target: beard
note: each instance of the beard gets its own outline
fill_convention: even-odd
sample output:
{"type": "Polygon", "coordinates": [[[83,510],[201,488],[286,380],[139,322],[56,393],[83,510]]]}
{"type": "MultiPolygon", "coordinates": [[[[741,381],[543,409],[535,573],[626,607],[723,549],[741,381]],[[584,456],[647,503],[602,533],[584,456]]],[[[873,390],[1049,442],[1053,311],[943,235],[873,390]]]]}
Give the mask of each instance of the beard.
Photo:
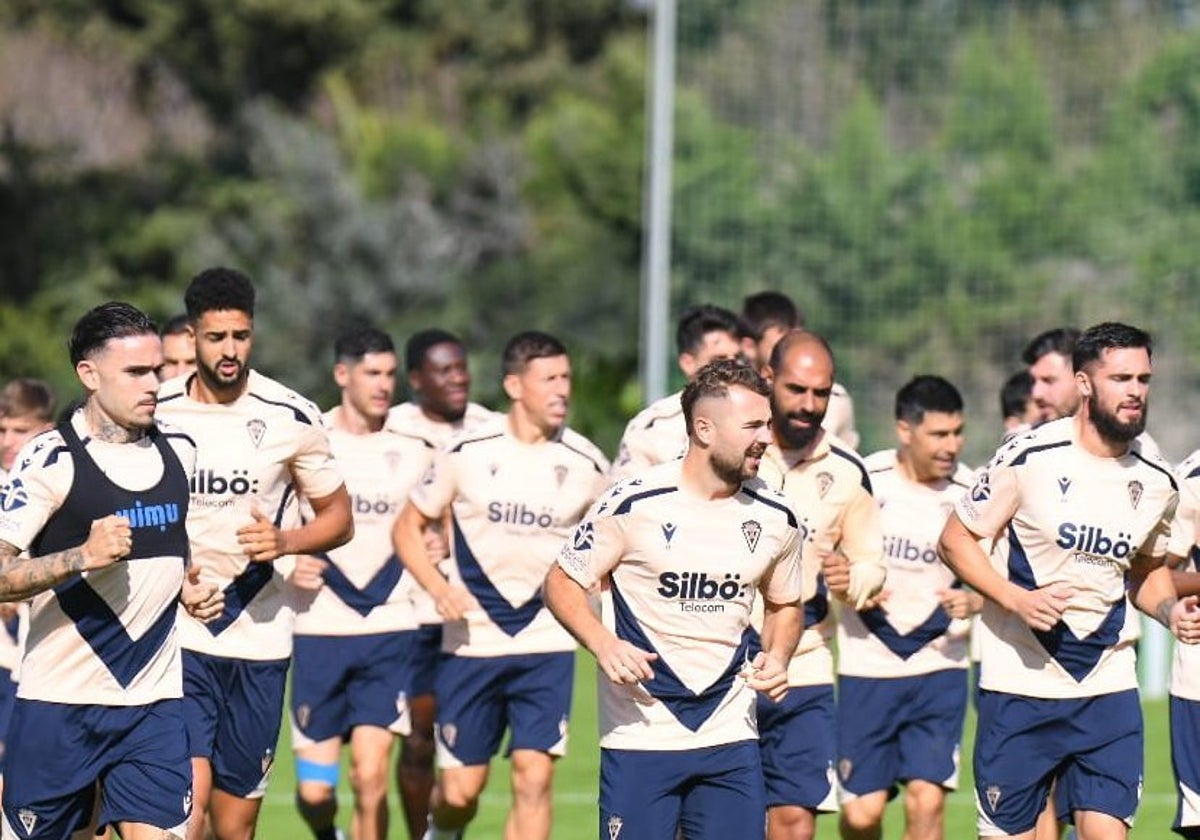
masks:
{"type": "Polygon", "coordinates": [[[1108,412],[1100,404],[1094,389],[1092,394],[1088,397],[1089,417],[1092,424],[1103,439],[1114,443],[1127,444],[1136,438],[1144,431],[1148,413],[1147,404],[1143,402],[1141,415],[1137,420],[1126,423],[1119,420],[1115,413],[1108,412]]]}
{"type": "Polygon", "coordinates": [[[735,455],[726,455],[716,452],[710,453],[709,460],[712,471],[719,479],[731,487],[739,485],[757,475],[757,470],[749,468],[747,464],[748,457],[761,457],[766,447],[756,446],[735,455]]]}
{"type": "Polygon", "coordinates": [[[784,449],[801,450],[809,446],[816,438],[821,430],[821,424],[824,418],[824,413],[801,411],[786,413],[772,409],[772,424],[774,433],[784,449]],[[802,420],[810,425],[806,428],[798,428],[793,426],[788,422],[793,419],[802,420]]]}

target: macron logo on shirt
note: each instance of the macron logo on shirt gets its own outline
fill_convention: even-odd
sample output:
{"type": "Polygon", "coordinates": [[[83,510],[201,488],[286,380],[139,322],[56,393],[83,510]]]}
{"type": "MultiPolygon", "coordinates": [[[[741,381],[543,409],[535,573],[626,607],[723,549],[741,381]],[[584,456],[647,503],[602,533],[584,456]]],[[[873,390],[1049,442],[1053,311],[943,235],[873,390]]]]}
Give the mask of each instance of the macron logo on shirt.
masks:
{"type": "Polygon", "coordinates": [[[115,511],[116,515],[126,518],[133,529],[146,528],[157,528],[161,531],[166,531],[167,527],[180,521],[179,505],[175,503],[143,505],[141,501],[135,501],[134,507],[115,511]]]}

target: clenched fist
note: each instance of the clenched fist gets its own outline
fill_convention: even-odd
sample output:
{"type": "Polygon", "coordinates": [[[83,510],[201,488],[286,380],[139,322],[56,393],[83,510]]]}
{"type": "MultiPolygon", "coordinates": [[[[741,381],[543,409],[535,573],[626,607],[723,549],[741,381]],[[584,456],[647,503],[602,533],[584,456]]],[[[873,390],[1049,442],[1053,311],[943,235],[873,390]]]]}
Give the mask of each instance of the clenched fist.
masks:
{"type": "Polygon", "coordinates": [[[86,570],[103,568],[129,556],[132,550],[132,533],[129,520],[125,517],[112,515],[93,521],[88,538],[83,546],[86,570]]]}

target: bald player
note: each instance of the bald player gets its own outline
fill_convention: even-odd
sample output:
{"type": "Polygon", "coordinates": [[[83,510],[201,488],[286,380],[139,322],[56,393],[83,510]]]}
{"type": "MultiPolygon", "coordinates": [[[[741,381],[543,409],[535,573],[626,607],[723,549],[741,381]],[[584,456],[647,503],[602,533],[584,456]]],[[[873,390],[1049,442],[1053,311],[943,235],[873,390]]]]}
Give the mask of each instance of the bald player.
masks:
{"type": "Polygon", "coordinates": [[[773,840],[806,840],[814,836],[817,813],[836,811],[836,722],[831,644],[835,626],[829,603],[830,595],[858,610],[868,605],[884,584],[883,544],[879,516],[865,465],[849,447],[821,427],[834,383],[834,360],[826,341],[814,333],[792,330],[774,346],[770,366],[773,441],[766,451],[759,475],[769,486],[783,493],[796,512],[806,536],[801,547],[801,564],[806,590],[818,593],[804,604],[804,632],[788,670],[790,691],[782,704],[759,703],[760,746],[767,792],[768,836],[773,840]]]}
{"type": "MultiPolygon", "coordinates": [[[[688,441],[680,400],[681,392],[676,392],[652,403],[632,418],[626,427],[609,477],[615,482],[628,477],[647,467],[681,457],[686,449],[688,441]]],[[[689,381],[699,369],[713,360],[737,358],[740,351],[740,324],[737,316],[729,310],[706,304],[686,309],[678,322],[676,336],[679,368],[689,381]]]]}

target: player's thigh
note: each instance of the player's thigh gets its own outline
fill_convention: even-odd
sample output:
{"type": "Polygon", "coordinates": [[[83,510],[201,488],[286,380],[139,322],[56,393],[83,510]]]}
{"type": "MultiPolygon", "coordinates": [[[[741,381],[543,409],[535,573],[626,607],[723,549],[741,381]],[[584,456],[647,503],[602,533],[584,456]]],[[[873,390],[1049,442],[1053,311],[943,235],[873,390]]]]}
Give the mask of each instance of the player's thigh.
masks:
{"type": "Polygon", "coordinates": [[[752,741],[703,750],[696,763],[695,777],[683,797],[680,820],[684,835],[691,840],[722,840],[733,837],[751,839],[764,837],[766,801],[758,749],[752,741]]]}
{"type": "Polygon", "coordinates": [[[959,760],[963,723],[968,699],[968,675],[965,669],[948,669],[909,679],[911,686],[908,703],[908,723],[900,729],[898,778],[925,781],[953,791],[958,786],[959,760]]]}
{"type": "Polygon", "coordinates": [[[544,752],[557,757],[565,754],[574,674],[574,652],[560,652],[516,657],[506,688],[507,717],[511,733],[508,751],[529,750],[544,752]]]}
{"type": "Polygon", "coordinates": [[[184,706],[183,711],[190,752],[193,757],[211,759],[219,718],[222,713],[225,691],[217,658],[184,649],[182,653],[184,706]]]}
{"type": "Polygon", "coordinates": [[[600,762],[599,837],[617,837],[621,840],[676,840],[684,785],[691,771],[691,757],[694,751],[671,751],[667,752],[602,749],[600,762]]]}
{"type": "Polygon", "coordinates": [[[410,659],[410,703],[414,698],[432,697],[435,693],[437,671],[442,657],[442,625],[438,624],[431,625],[425,624],[417,628],[410,659]]]}
{"type": "Polygon", "coordinates": [[[101,825],[129,823],[150,825],[183,836],[193,805],[191,764],[183,721],[182,700],[174,699],[161,701],[143,709],[137,721],[119,743],[110,748],[110,764],[103,778],[99,821],[101,825]]]}
{"type": "Polygon", "coordinates": [[[352,644],[353,637],[342,637],[299,635],[294,637],[291,677],[290,707],[293,746],[298,752],[306,746],[336,737],[342,738],[349,730],[350,693],[348,689],[352,671],[356,666],[352,644]]]}
{"type": "Polygon", "coordinates": [[[506,725],[504,683],[507,678],[507,658],[481,658],[446,655],[439,666],[437,682],[438,707],[436,733],[436,742],[438,766],[444,769],[486,765],[499,749],[506,725]]]}
{"type": "Polygon", "coordinates": [[[907,701],[912,688],[906,679],[882,679],[841,676],[838,683],[837,706],[837,769],[842,801],[884,790],[890,799],[895,794],[899,777],[900,732],[915,712],[907,701]]]}
{"type": "Polygon", "coordinates": [[[1177,788],[1177,808],[1172,828],[1185,837],[1200,839],[1200,701],[1171,696],[1170,701],[1170,721],[1172,764],[1177,788]]]}
{"type": "Polygon", "coordinates": [[[1060,815],[1070,816],[1082,811],[1105,815],[1131,826],[1140,800],[1143,776],[1143,725],[1141,708],[1136,689],[1091,698],[1073,718],[1075,745],[1072,756],[1061,771],[1056,796],[1060,815]]]}
{"type": "Polygon", "coordinates": [[[757,706],[760,752],[768,807],[792,805],[828,812],[836,811],[836,780],[833,766],[836,753],[836,716],[833,685],[791,687],[782,702],[776,704],[760,696],[757,706]]]}
{"type": "Polygon", "coordinates": [[[357,665],[348,682],[346,689],[349,707],[347,721],[351,727],[367,726],[385,729],[397,735],[407,735],[411,730],[411,720],[408,700],[410,696],[411,670],[410,657],[417,631],[409,630],[357,637],[355,658],[357,665]]]}
{"type": "Polygon", "coordinates": [[[212,757],[213,787],[234,797],[253,799],[261,798],[265,792],[274,759],[281,724],[288,660],[251,661],[247,660],[225,660],[224,666],[229,671],[226,686],[224,713],[218,721],[212,757]]]}

